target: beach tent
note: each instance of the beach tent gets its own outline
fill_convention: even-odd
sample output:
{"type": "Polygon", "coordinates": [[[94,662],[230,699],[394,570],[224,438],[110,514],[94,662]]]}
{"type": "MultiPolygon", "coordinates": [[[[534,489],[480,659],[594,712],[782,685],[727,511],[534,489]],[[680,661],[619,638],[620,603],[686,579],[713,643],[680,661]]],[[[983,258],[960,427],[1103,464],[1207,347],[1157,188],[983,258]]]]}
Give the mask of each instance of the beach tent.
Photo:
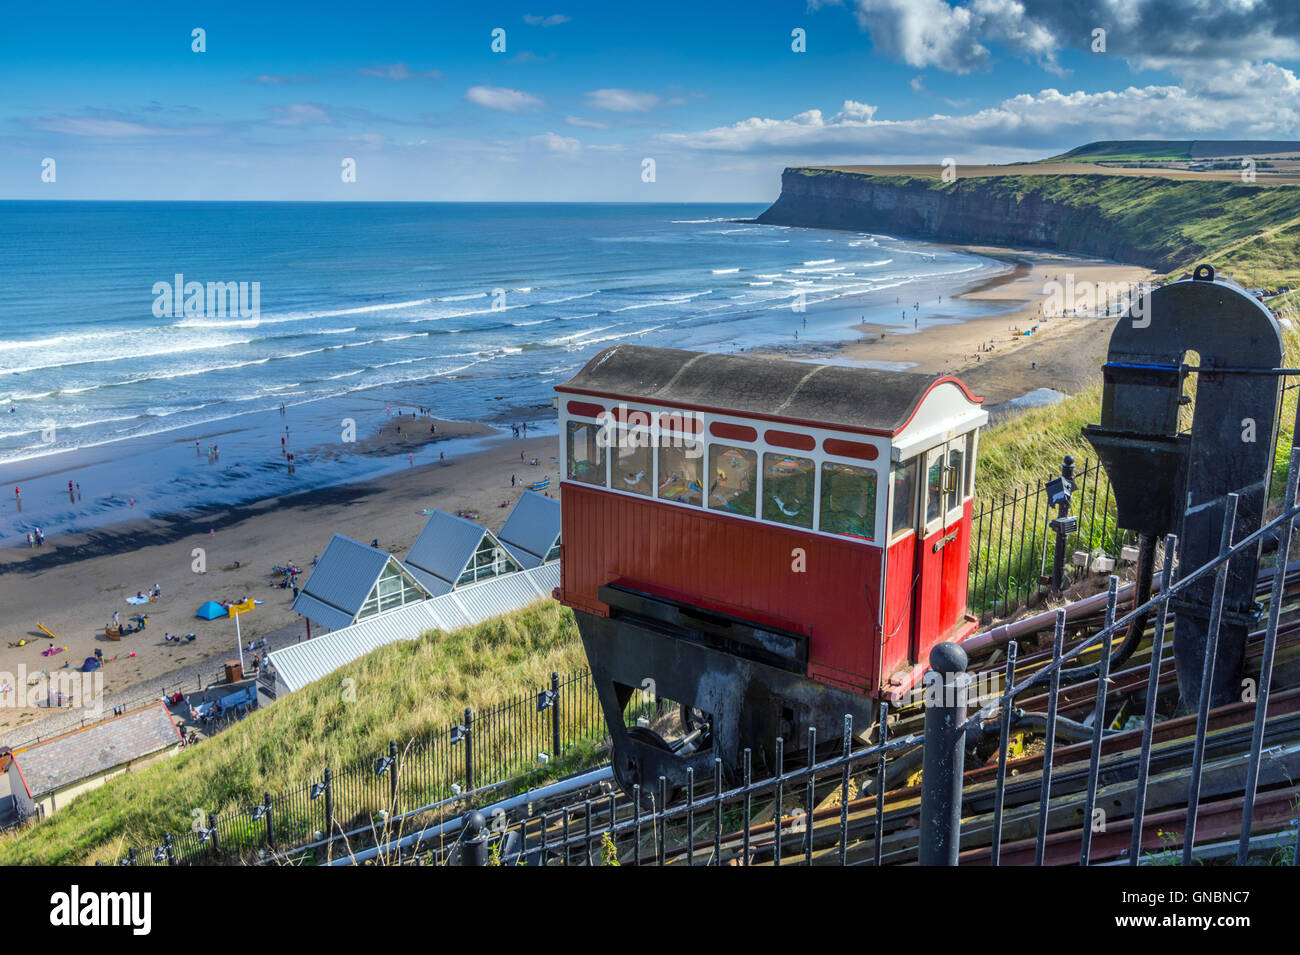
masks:
{"type": "Polygon", "coordinates": [[[502,545],[515,560],[525,569],[535,568],[545,562],[558,559],[560,544],[560,505],[559,501],[531,491],[524,491],[497,536],[502,545]]]}
{"type": "Polygon", "coordinates": [[[201,606],[197,611],[196,616],[206,620],[210,620],[227,615],[227,610],[219,604],[213,601],[208,601],[201,606]]]}
{"type": "Polygon", "coordinates": [[[489,530],[473,522],[438,509],[432,514],[403,562],[406,568],[435,596],[446,594],[456,587],[519,570],[521,566],[489,530]]]}
{"type": "Polygon", "coordinates": [[[398,559],[387,552],[336,533],[321,555],[318,563],[293,603],[295,612],[332,630],[340,629],[372,615],[396,609],[411,603],[426,600],[432,595],[398,559]]]}
{"type": "Polygon", "coordinates": [[[99,661],[94,656],[85,658],[80,672],[91,672],[100,669],[101,665],[99,661]]]}

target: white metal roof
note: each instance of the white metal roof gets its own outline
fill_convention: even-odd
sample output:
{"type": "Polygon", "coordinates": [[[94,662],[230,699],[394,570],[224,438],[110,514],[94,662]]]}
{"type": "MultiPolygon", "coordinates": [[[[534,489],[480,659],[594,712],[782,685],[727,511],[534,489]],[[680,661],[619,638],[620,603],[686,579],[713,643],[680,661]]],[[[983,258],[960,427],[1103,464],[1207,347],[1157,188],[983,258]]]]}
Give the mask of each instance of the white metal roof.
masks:
{"type": "Polygon", "coordinates": [[[515,505],[497,537],[500,542],[522,567],[531,568],[541,564],[559,537],[561,528],[560,502],[533,491],[525,490],[515,505]]]}
{"type": "MultiPolygon", "coordinates": [[[[390,562],[401,568],[401,563],[389,553],[336,533],[323,552],[316,567],[306,581],[293,605],[294,611],[333,630],[341,629],[351,624],[390,562]]],[[[424,581],[416,581],[423,587],[424,581]]]]}
{"type": "Polygon", "coordinates": [[[443,593],[455,586],[485,536],[497,544],[496,538],[486,528],[444,510],[435,510],[429,517],[404,560],[405,565],[420,576],[422,584],[433,589],[437,584],[427,578],[437,578],[445,582],[445,589],[434,589],[433,593],[443,593]]]}
{"type": "Polygon", "coordinates": [[[414,639],[431,630],[439,629],[447,632],[484,621],[496,616],[521,609],[542,599],[550,598],[552,590],[559,585],[559,562],[552,562],[535,569],[506,574],[460,588],[450,593],[374,616],[322,636],[270,652],[269,658],[283,684],[294,691],[387,644],[414,639]]]}

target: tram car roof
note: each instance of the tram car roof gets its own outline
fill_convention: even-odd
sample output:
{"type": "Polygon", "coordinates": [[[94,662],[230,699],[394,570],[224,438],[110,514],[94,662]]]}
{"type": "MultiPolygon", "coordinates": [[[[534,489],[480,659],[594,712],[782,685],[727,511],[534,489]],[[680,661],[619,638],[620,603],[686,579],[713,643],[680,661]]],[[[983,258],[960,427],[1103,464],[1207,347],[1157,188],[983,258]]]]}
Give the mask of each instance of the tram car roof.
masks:
{"type": "Polygon", "coordinates": [[[984,399],[974,396],[960,379],[844,365],[815,364],[793,360],[707,353],[623,344],[606,349],[594,356],[572,379],[556,388],[562,392],[621,398],[646,403],[751,416],[794,423],[893,436],[907,427],[928,394],[947,382],[957,387],[969,403],[977,405],[984,399]]]}

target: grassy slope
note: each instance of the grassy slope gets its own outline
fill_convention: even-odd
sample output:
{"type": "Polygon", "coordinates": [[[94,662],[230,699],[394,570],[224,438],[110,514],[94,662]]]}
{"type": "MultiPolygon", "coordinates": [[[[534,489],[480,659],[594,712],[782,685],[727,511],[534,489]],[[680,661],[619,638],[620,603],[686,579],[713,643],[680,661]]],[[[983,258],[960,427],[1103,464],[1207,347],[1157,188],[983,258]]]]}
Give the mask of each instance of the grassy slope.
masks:
{"type": "Polygon", "coordinates": [[[1186,160],[1191,158],[1193,141],[1101,141],[1090,143],[1053,158],[1058,160],[1093,161],[1186,160]]]}
{"type": "Polygon", "coordinates": [[[459,720],[466,706],[481,709],[548,685],[551,671],[572,671],[586,664],[571,611],[547,600],[521,612],[448,634],[430,633],[417,640],[390,645],[263,709],[209,741],[81,796],[40,825],[0,838],[0,864],[61,864],[112,860],[127,845],[153,845],[163,831],[186,831],[190,826],[192,806],[221,811],[257,802],[264,791],[278,792],[318,777],[326,765],[338,768],[369,763],[394,740],[439,733],[459,720]],[[346,676],[355,680],[356,702],[344,702],[340,683],[346,676]]]}
{"type": "MultiPolygon", "coordinates": [[[[256,714],[199,747],[82,796],[42,825],[0,839],[0,864],[52,864],[113,859],[125,844],[144,845],[162,831],[188,829],[191,806],[220,809],[250,804],[265,790],[275,792],[317,777],[326,764],[337,768],[368,762],[392,740],[444,731],[469,706],[480,709],[544,685],[552,670],[572,670],[585,664],[570,611],[550,602],[451,635],[433,634],[383,649],[256,714]],[[345,675],[356,680],[356,703],[343,703],[340,684],[345,675]]],[[[1181,268],[1206,260],[1245,279],[1259,274],[1259,284],[1300,286],[1300,224],[1300,191],[1207,182],[1219,204],[1200,208],[1206,192],[1158,187],[1184,184],[1161,180],[1029,176],[983,181],[986,185],[1111,206],[1106,213],[1157,242],[1200,246],[1181,268]]],[[[1083,425],[1100,419],[1099,385],[1049,407],[1032,409],[986,431],[981,438],[977,494],[983,502],[1049,475],[1067,452],[1081,461],[1094,454],[1079,433],[1083,425]]],[[[1272,303],[1300,329],[1299,291],[1272,303]]],[[[1289,364],[1300,365],[1300,332],[1286,332],[1289,364]]],[[[1284,432],[1289,434],[1296,398],[1292,391],[1282,415],[1284,432]]]]}

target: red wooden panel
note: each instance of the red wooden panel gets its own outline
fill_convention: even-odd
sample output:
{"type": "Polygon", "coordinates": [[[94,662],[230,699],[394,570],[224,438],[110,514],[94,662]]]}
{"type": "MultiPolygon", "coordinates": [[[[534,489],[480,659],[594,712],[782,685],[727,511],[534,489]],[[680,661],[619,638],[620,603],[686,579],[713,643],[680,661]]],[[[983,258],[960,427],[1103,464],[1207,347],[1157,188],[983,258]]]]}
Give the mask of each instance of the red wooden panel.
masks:
{"type": "Polygon", "coordinates": [[[946,529],[942,527],[923,540],[918,540],[915,564],[916,586],[916,603],[914,632],[910,655],[913,663],[925,661],[928,650],[939,638],[944,629],[941,617],[942,578],[946,547],[935,550],[935,545],[944,539],[946,529]]]}
{"type": "Polygon", "coordinates": [[[881,680],[885,681],[895,672],[911,665],[910,657],[914,619],[916,540],[915,534],[909,533],[889,547],[885,586],[885,609],[882,615],[883,627],[881,680]]]}
{"type": "Polygon", "coordinates": [[[633,426],[642,426],[649,427],[653,421],[653,412],[637,409],[630,409],[625,405],[621,404],[616,406],[609,412],[616,421],[633,426]]]}
{"type": "Polygon", "coordinates": [[[859,442],[854,442],[841,439],[828,438],[823,441],[823,448],[827,453],[838,456],[855,458],[863,460],[872,461],[878,457],[878,450],[875,446],[859,442]]]}
{"type": "Polygon", "coordinates": [[[774,446],[806,451],[813,450],[816,444],[815,438],[807,434],[775,430],[767,430],[764,437],[767,443],[774,446]]]}
{"type": "Polygon", "coordinates": [[[567,404],[567,409],[570,414],[591,418],[598,419],[602,418],[605,414],[605,410],[602,405],[591,403],[570,400],[567,404]]]}
{"type": "Polygon", "coordinates": [[[702,606],[765,625],[782,625],[773,621],[798,621],[809,636],[810,669],[816,679],[863,690],[875,687],[878,670],[880,549],[870,546],[729,517],[711,512],[625,496],[566,483],[562,485],[562,530],[565,542],[562,600],[581,609],[598,608],[597,587],[621,578],[665,595],[679,594],[702,606]],[[795,571],[796,549],[802,547],[804,572],[795,571]]]}
{"type": "Polygon", "coordinates": [[[955,534],[954,540],[944,549],[952,551],[946,555],[943,571],[944,576],[941,600],[941,619],[945,632],[960,623],[965,615],[967,594],[972,513],[972,502],[968,500],[963,504],[962,516],[947,528],[947,534],[955,534]]]}
{"type": "Polygon", "coordinates": [[[710,424],[710,433],[714,436],[728,440],[751,442],[757,441],[757,432],[755,428],[747,426],[715,421],[710,424]]]}

